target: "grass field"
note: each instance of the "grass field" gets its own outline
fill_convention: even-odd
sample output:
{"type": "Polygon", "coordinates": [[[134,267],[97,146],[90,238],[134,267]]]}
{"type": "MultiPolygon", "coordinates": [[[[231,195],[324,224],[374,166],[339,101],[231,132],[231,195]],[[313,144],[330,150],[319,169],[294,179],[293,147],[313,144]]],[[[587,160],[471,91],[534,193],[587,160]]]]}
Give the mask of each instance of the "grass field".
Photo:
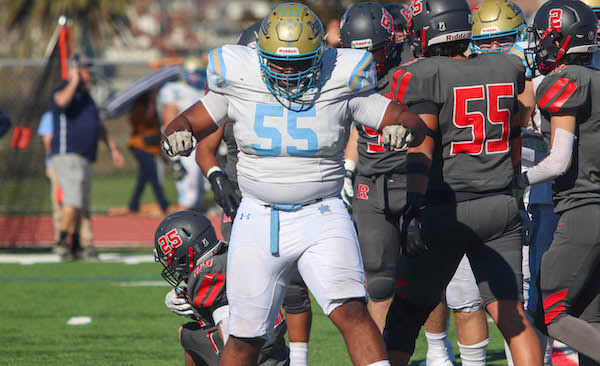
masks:
{"type": "MultiPolygon", "coordinates": [[[[169,289],[168,284],[157,285],[156,281],[162,281],[159,265],[154,263],[131,265],[119,263],[73,263],[36,264],[25,266],[14,264],[0,264],[0,296],[3,309],[0,313],[0,342],[3,350],[0,354],[0,365],[183,365],[183,355],[177,340],[177,327],[185,321],[169,312],[163,304],[164,296],[169,289]],[[67,325],[67,320],[75,316],[88,316],[92,318],[92,324],[75,326],[67,325]],[[141,286],[145,283],[154,286],[141,286]]],[[[313,326],[311,335],[309,365],[350,365],[343,339],[313,300],[313,326]]],[[[491,342],[488,351],[488,365],[506,365],[501,337],[495,326],[490,325],[491,342]]],[[[419,365],[424,358],[426,350],[424,337],[420,336],[411,366],[419,365]]],[[[456,341],[455,331],[452,326],[450,337],[456,341]]]]}

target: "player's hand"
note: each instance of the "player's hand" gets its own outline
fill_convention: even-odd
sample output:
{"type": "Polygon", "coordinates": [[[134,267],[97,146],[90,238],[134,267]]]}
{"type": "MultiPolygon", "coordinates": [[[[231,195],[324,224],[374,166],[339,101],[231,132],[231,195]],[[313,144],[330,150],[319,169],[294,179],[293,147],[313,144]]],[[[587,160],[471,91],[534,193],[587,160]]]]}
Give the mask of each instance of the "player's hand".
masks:
{"type": "Polygon", "coordinates": [[[123,156],[117,148],[113,148],[115,149],[112,149],[111,153],[114,165],[118,168],[122,168],[124,164],[124,158],[123,156]]]}
{"type": "Polygon", "coordinates": [[[348,209],[351,209],[353,196],[354,196],[353,184],[356,167],[356,164],[350,159],[346,159],[344,164],[345,170],[345,174],[343,186],[341,192],[340,192],[342,200],[348,209]]]}
{"type": "Polygon", "coordinates": [[[226,216],[234,217],[237,209],[241,201],[241,194],[239,190],[238,191],[226,175],[219,171],[214,171],[207,177],[210,183],[213,191],[215,200],[219,206],[221,206],[226,216]]]}
{"type": "Polygon", "coordinates": [[[382,131],[382,142],[384,146],[388,146],[390,150],[396,149],[400,149],[402,150],[407,148],[409,143],[414,140],[411,130],[401,125],[393,125],[384,127],[382,131]]]}
{"type": "Polygon", "coordinates": [[[425,200],[423,195],[409,192],[407,194],[407,203],[403,209],[401,233],[401,245],[404,254],[410,257],[420,256],[428,253],[430,249],[427,243],[421,238],[422,220],[422,213],[425,208],[425,200]]]}
{"type": "Polygon", "coordinates": [[[197,144],[197,140],[190,131],[184,130],[182,131],[176,131],[167,136],[164,136],[162,145],[163,149],[168,156],[172,157],[180,155],[183,156],[189,156],[195,148],[197,144]]]}
{"type": "Polygon", "coordinates": [[[194,318],[193,310],[191,304],[189,304],[185,290],[178,288],[174,288],[168,292],[165,298],[165,304],[170,311],[176,314],[181,316],[190,318],[194,318]]]}

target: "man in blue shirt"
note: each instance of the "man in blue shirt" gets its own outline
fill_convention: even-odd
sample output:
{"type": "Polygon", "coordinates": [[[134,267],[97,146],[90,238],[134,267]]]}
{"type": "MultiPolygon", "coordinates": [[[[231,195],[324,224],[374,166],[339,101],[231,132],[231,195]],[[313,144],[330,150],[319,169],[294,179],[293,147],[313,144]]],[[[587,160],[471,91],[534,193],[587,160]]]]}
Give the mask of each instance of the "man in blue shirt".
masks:
{"type": "MultiPolygon", "coordinates": [[[[57,177],[58,182],[63,191],[63,206],[61,211],[60,230],[59,239],[57,243],[57,253],[64,259],[77,259],[82,255],[79,235],[83,213],[89,212],[89,200],[91,185],[91,165],[96,159],[96,153],[99,139],[103,139],[111,151],[114,164],[119,168],[123,163],[123,157],[100,120],[97,108],[89,92],[91,77],[89,70],[90,62],[81,62],[82,67],[76,62],[69,71],[69,80],[57,88],[52,97],[50,103],[53,120],[53,135],[51,143],[51,157],[57,177]],[[70,251],[67,241],[67,234],[71,232],[71,247],[70,251]]],[[[83,257],[96,257],[95,249],[89,244],[83,253],[83,257]]]]}

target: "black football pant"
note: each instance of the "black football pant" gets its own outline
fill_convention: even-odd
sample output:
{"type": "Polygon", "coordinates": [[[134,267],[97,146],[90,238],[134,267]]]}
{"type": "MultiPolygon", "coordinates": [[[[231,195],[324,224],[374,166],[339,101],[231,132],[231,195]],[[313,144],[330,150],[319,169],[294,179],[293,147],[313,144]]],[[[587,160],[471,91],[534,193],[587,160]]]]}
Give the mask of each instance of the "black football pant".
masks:
{"type": "Polygon", "coordinates": [[[516,201],[512,196],[500,194],[457,203],[437,204],[426,208],[423,215],[422,237],[432,247],[429,254],[414,258],[401,255],[398,271],[396,292],[388,316],[384,336],[387,349],[413,353],[416,339],[420,329],[433,309],[437,306],[447,285],[453,276],[462,257],[466,252],[477,281],[484,305],[500,300],[522,300],[522,273],[521,220],[516,201]]]}

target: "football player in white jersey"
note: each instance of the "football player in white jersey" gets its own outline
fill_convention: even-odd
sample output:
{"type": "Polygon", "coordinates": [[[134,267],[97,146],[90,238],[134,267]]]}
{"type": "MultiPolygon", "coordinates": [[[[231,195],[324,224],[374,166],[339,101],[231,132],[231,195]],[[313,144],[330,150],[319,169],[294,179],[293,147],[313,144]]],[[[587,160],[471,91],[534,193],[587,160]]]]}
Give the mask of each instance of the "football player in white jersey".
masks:
{"type": "Polygon", "coordinates": [[[427,132],[424,122],[406,108],[376,93],[376,68],[371,54],[361,50],[324,49],[322,24],[316,15],[303,4],[286,3],[277,7],[262,21],[257,50],[242,46],[224,46],[210,52],[208,72],[209,93],[199,102],[176,118],[165,130],[164,150],[171,155],[191,153],[197,141],[213,132],[227,119],[234,123],[234,135],[239,149],[238,182],[243,197],[235,218],[230,241],[227,292],[230,307],[229,338],[221,359],[221,365],[253,365],[261,345],[269,335],[281,304],[292,266],[296,263],[299,271],[318,303],[343,334],[352,362],[357,365],[388,365],[380,332],[366,310],[363,265],[353,224],[339,195],[344,178],[343,155],[352,120],[382,132],[384,144],[393,149],[421,144],[427,132]]]}
{"type": "MultiPolygon", "coordinates": [[[[198,101],[205,95],[206,64],[201,57],[186,57],[182,66],[182,81],[170,82],[165,84],[159,91],[157,103],[157,110],[164,127],[182,112],[198,101]]],[[[202,209],[204,190],[204,180],[203,175],[195,160],[194,155],[187,157],[174,158],[172,162],[175,175],[178,198],[178,204],[185,209],[193,209],[198,210],[202,209]]]]}

